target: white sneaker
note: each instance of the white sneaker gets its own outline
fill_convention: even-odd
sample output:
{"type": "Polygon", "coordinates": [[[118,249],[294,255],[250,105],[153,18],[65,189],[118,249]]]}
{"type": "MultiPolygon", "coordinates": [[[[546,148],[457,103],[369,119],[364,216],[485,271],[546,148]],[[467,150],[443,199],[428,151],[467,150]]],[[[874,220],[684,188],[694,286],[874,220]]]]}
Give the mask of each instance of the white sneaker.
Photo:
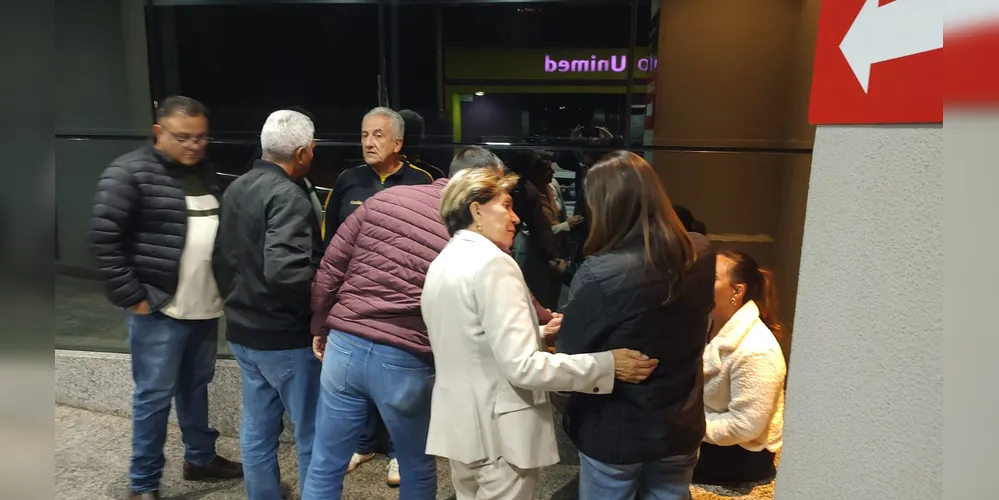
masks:
{"type": "Polygon", "coordinates": [[[349,473],[356,469],[360,465],[373,459],[374,457],[374,453],[368,454],[362,454],[354,453],[348,465],[347,473],[349,473]]]}
{"type": "Polygon", "coordinates": [[[389,461],[387,469],[387,475],[386,482],[388,486],[392,487],[396,487],[400,485],[401,479],[400,477],[398,460],[394,458],[389,461]]]}

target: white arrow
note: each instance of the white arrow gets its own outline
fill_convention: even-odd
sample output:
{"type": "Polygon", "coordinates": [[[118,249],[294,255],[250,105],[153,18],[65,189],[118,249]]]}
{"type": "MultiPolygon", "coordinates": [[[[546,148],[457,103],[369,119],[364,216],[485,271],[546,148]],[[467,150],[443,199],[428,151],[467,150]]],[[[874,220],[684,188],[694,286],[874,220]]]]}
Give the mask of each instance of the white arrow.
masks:
{"type": "Polygon", "coordinates": [[[942,0],[898,0],[878,8],[879,0],[866,0],[839,47],[865,93],[868,92],[871,68],[874,64],[942,48],[943,44],[943,11],[942,0]]]}

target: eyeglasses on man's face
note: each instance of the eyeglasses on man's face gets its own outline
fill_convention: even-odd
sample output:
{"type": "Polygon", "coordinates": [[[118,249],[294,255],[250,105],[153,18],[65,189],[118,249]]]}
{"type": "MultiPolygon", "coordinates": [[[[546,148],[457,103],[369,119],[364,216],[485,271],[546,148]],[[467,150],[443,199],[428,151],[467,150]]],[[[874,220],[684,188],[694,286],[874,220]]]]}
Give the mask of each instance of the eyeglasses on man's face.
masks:
{"type": "Polygon", "coordinates": [[[182,134],[176,133],[160,125],[161,128],[165,131],[177,142],[183,144],[196,144],[201,145],[206,143],[211,139],[209,135],[205,134],[194,135],[182,134]]]}

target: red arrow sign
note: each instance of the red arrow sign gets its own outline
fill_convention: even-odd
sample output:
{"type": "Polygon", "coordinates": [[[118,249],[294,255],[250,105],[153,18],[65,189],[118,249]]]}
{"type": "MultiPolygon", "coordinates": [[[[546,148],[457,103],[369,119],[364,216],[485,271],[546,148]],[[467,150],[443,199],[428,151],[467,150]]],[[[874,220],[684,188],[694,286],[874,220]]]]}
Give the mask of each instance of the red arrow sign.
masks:
{"type": "Polygon", "coordinates": [[[943,62],[942,58],[943,34],[943,0],[896,0],[888,3],[875,0],[825,0],[821,7],[809,118],[812,124],[839,124],[941,122],[943,118],[943,62]]]}

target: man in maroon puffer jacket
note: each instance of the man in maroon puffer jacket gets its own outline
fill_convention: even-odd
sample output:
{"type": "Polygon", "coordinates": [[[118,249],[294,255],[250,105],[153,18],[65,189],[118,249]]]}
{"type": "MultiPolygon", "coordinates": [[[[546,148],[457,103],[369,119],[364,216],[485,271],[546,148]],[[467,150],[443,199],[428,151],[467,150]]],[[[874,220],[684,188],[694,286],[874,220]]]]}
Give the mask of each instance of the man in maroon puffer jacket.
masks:
{"type": "MultiPolygon", "coordinates": [[[[332,238],[321,263],[312,288],[314,351],[324,363],[312,462],[307,477],[303,500],[340,498],[343,481],[360,435],[367,430],[368,407],[374,404],[389,430],[400,469],[401,499],[434,499],[436,494],[436,459],[425,454],[434,372],[430,343],[419,304],[428,267],[451,238],[439,215],[440,196],[449,179],[440,179],[429,185],[392,187],[373,196],[345,220],[332,238]]],[[[475,146],[462,149],[452,161],[450,175],[466,168],[502,166],[501,160],[488,150],[475,146]]],[[[540,323],[548,323],[554,315],[534,300],[540,323]]]]}

